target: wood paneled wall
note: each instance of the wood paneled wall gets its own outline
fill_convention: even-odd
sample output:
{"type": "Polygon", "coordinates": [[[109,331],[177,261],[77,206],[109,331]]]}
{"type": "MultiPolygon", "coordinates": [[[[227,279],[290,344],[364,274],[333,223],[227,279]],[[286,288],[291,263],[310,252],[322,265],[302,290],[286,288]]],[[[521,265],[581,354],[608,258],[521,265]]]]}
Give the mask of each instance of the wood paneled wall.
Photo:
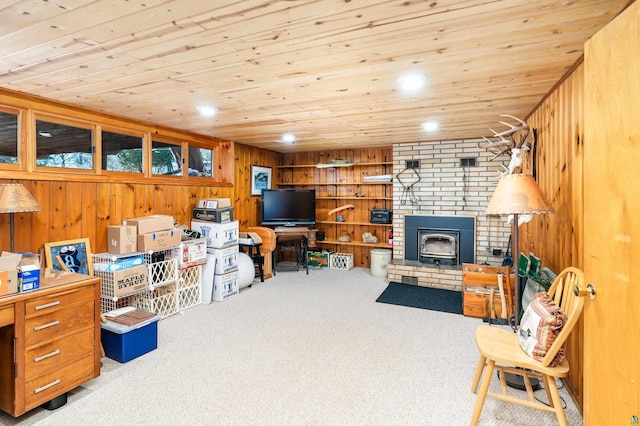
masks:
{"type": "MultiPolygon", "coordinates": [[[[157,213],[173,215],[178,223],[189,226],[192,215],[192,209],[199,197],[230,197],[234,206],[234,217],[239,220],[241,229],[258,223],[257,197],[250,197],[250,176],[251,164],[275,168],[280,154],[236,144],[235,149],[235,187],[115,183],[51,181],[12,180],[24,184],[43,207],[43,211],[31,213],[15,213],[15,251],[26,251],[37,252],[46,242],[80,238],[86,237],[90,239],[92,251],[96,253],[107,251],[106,230],[107,226],[121,223],[123,219],[157,213]]],[[[0,214],[0,248],[7,251],[10,247],[9,214],[0,214]]],[[[12,182],[3,179],[0,183],[12,182]]]]}
{"type": "MultiPolygon", "coordinates": [[[[529,153],[525,167],[526,173],[533,173],[535,154],[535,175],[538,184],[557,212],[554,214],[534,217],[532,221],[521,226],[519,232],[519,249],[526,254],[533,253],[542,259],[542,264],[557,273],[569,265],[583,268],[583,184],[583,137],[584,67],[581,63],[556,87],[527,120],[530,127],[535,128],[538,135],[535,149],[529,153]]],[[[570,337],[565,349],[571,368],[566,384],[569,391],[579,407],[583,405],[583,345],[583,322],[581,318],[570,337]]]]}
{"type": "Polygon", "coordinates": [[[260,224],[260,196],[251,196],[251,166],[257,166],[268,167],[272,169],[272,181],[275,181],[276,171],[275,167],[280,164],[282,154],[262,149],[236,144],[235,149],[235,178],[234,183],[235,194],[234,203],[234,218],[239,220],[239,225],[241,230],[251,226],[255,226],[260,224]]]}

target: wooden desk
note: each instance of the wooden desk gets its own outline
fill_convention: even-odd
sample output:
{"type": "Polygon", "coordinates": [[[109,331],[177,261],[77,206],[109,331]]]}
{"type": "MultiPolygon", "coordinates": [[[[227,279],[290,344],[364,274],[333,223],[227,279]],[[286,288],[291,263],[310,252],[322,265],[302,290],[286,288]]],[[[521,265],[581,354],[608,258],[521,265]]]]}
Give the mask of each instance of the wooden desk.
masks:
{"type": "MultiPolygon", "coordinates": [[[[307,249],[316,247],[316,229],[311,229],[304,227],[276,227],[274,230],[277,237],[277,250],[281,256],[283,252],[293,252],[296,258],[295,266],[286,268],[288,270],[298,270],[301,268],[305,269],[308,275],[307,249]]],[[[274,264],[274,269],[278,272],[286,269],[281,260],[274,264]]]]}
{"type": "Polygon", "coordinates": [[[64,396],[67,392],[100,375],[100,281],[97,277],[65,272],[49,277],[41,276],[40,289],[28,292],[0,296],[0,409],[15,417],[57,398],[64,396]]]}

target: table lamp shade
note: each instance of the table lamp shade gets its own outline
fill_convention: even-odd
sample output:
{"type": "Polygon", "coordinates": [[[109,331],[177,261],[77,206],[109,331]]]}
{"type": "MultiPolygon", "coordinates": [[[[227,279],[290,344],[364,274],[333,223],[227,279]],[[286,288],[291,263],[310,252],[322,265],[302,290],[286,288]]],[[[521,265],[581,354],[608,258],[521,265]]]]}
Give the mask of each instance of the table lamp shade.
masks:
{"type": "Polygon", "coordinates": [[[31,212],[38,211],[42,211],[43,209],[23,184],[0,184],[0,213],[31,212]]]}
{"type": "Polygon", "coordinates": [[[512,174],[501,177],[498,183],[486,210],[486,215],[536,214],[542,214],[555,213],[555,211],[547,201],[535,181],[530,175],[520,174],[512,174]]]}

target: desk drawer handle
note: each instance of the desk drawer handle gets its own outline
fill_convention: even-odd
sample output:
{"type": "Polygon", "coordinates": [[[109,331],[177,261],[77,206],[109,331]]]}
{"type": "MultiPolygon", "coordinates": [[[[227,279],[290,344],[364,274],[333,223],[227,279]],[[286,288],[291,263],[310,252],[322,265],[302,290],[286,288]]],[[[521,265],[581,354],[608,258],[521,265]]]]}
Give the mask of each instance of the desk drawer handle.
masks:
{"type": "Polygon", "coordinates": [[[35,358],[34,361],[36,363],[51,357],[57,355],[61,353],[60,349],[58,349],[52,352],[35,358]]]}
{"type": "Polygon", "coordinates": [[[58,320],[54,321],[49,323],[34,327],[34,331],[39,331],[59,324],[61,322],[58,320]]]}
{"type": "Polygon", "coordinates": [[[60,383],[61,381],[61,379],[57,379],[52,382],[48,384],[41,387],[35,389],[34,392],[36,394],[43,391],[48,389],[60,383]]]}
{"type": "Polygon", "coordinates": [[[61,301],[59,300],[54,302],[53,302],[42,305],[39,305],[34,308],[37,311],[43,309],[44,309],[55,306],[61,304],[61,301]]]}

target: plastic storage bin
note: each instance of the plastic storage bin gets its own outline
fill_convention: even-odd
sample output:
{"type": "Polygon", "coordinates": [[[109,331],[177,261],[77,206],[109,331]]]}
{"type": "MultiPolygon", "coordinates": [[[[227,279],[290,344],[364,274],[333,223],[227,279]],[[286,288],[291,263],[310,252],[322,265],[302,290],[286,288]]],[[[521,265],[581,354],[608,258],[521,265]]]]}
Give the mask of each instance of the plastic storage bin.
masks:
{"type": "Polygon", "coordinates": [[[119,362],[124,363],[136,358],[157,348],[157,328],[159,316],[155,317],[135,325],[129,326],[111,321],[101,324],[101,337],[102,343],[106,356],[119,362]]]}

